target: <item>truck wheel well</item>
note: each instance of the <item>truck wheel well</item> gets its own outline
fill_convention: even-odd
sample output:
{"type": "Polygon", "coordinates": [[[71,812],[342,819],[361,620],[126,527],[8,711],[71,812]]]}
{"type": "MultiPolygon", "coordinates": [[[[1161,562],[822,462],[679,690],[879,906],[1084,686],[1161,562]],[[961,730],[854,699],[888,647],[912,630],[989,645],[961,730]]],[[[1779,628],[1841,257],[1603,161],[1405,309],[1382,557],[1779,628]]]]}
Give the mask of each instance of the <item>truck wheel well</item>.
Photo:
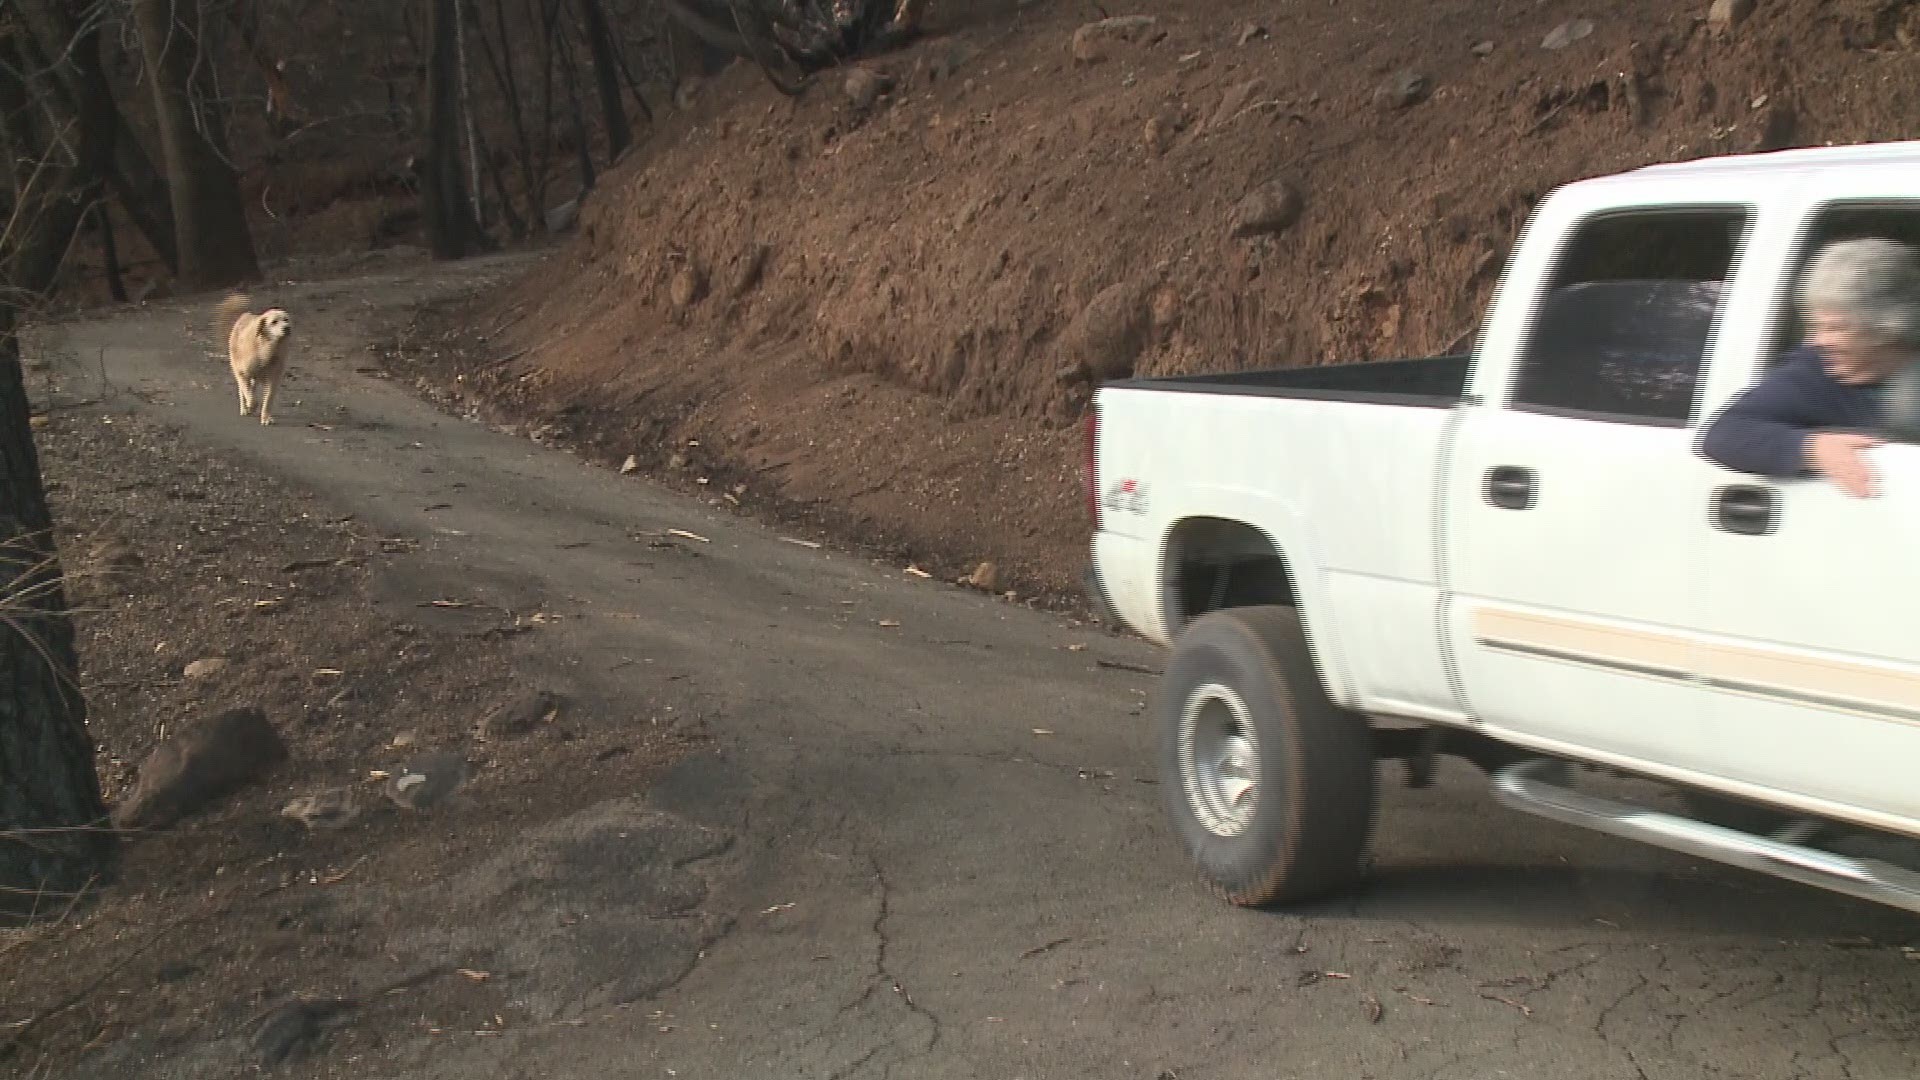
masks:
{"type": "Polygon", "coordinates": [[[1283,555],[1265,532],[1244,523],[1218,518],[1192,518],[1181,521],[1170,534],[1166,547],[1165,607],[1169,629],[1176,634],[1197,618],[1219,609],[1262,605],[1296,606],[1297,594],[1283,555]]]}

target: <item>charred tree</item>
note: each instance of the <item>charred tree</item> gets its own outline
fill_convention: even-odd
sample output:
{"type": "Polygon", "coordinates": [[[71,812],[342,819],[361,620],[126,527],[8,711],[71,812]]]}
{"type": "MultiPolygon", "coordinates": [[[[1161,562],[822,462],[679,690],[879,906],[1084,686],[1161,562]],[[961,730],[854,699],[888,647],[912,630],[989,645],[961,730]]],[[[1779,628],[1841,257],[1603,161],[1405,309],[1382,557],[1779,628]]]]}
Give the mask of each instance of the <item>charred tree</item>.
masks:
{"type": "Polygon", "coordinates": [[[0,230],[0,288],[0,305],[25,306],[53,286],[66,254],[77,236],[87,207],[71,124],[53,124],[42,104],[46,88],[24,56],[21,39],[14,33],[0,30],[0,145],[5,151],[10,171],[8,189],[0,195],[0,230]]]}
{"type": "Polygon", "coordinates": [[[0,602],[7,616],[0,620],[0,916],[10,920],[57,915],[67,900],[109,872],[114,848],[95,767],[93,743],[87,729],[72,628],[67,612],[40,466],[31,433],[29,407],[10,305],[0,300],[0,602]]]}
{"type": "Polygon", "coordinates": [[[259,268],[236,174],[217,145],[220,133],[219,119],[210,107],[203,112],[196,105],[196,93],[205,83],[212,58],[201,56],[192,16],[198,0],[134,0],[134,14],[154,100],[171,198],[178,249],[178,277],[185,289],[198,290],[226,287],[259,278],[259,268]]]}
{"type": "Polygon", "coordinates": [[[572,138],[580,172],[581,195],[592,190],[596,183],[596,179],[585,115],[578,92],[578,69],[570,43],[564,37],[560,41],[562,63],[572,127],[572,138]]]}
{"type": "Polygon", "coordinates": [[[0,918],[56,914],[70,897],[109,869],[113,846],[109,833],[79,686],[77,661],[31,421],[15,329],[20,313],[52,288],[87,210],[82,169],[70,124],[54,124],[44,105],[46,69],[25,66],[15,28],[0,29],[0,139],[7,151],[8,184],[0,192],[0,376],[0,918]]]}
{"type": "Polygon", "coordinates": [[[610,29],[600,0],[578,0],[586,41],[590,52],[608,143],[608,161],[615,160],[631,144],[632,134],[626,113],[620,83],[620,62],[618,58],[618,43],[610,29]]]}
{"type": "Polygon", "coordinates": [[[421,162],[423,211],[433,257],[445,260],[460,259],[483,249],[485,242],[465,189],[460,158],[459,63],[455,0],[430,0],[427,35],[429,48],[426,74],[425,147],[421,162]]]}
{"type": "Polygon", "coordinates": [[[830,4],[811,0],[660,0],[663,10],[684,29],[708,45],[757,63],[773,84],[784,92],[797,93],[811,74],[855,58],[895,48],[916,36],[925,7],[924,0],[834,0],[830,4]]]}

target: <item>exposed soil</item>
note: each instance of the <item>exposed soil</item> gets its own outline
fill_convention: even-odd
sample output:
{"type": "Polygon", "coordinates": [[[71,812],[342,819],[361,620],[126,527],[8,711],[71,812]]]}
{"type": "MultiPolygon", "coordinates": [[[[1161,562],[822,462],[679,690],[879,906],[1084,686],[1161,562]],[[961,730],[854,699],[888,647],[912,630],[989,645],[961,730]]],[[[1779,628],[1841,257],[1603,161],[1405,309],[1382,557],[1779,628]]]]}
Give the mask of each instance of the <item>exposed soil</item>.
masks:
{"type": "Polygon", "coordinates": [[[1538,199],[1558,183],[1657,161],[1784,146],[1910,137],[1920,116],[1920,5],[1878,0],[1765,4],[1724,34],[1707,24],[1707,6],[1635,2],[1593,10],[1568,1],[1293,4],[1191,1],[1107,9],[1153,12],[1158,22],[1133,32],[1075,37],[1092,10],[1077,4],[1000,5],[868,66],[893,87],[863,106],[874,85],[864,74],[825,78],[798,101],[779,97],[749,65],[723,73],[600,184],[575,237],[521,282],[442,311],[415,334],[395,366],[429,380],[457,408],[517,417],[614,465],[627,458],[673,483],[817,522],[952,577],[987,559],[1022,593],[1073,591],[1086,547],[1075,428],[1097,379],[1432,355],[1469,339],[1515,237],[1538,199]],[[1584,17],[1592,26],[1560,49],[1542,44],[1555,28],[1584,17]]]}
{"type": "Polygon", "coordinates": [[[539,647],[540,615],[469,608],[457,593],[423,603],[395,583],[428,570],[420,538],[379,536],[306,494],[188,445],[150,419],[132,415],[116,387],[58,381],[41,362],[33,375],[46,410],[36,432],[76,605],[83,681],[106,794],[120,798],[155,741],[227,706],[259,705],[289,746],[289,760],[233,798],[171,830],[129,840],[113,886],[54,924],[0,935],[0,1074],[41,1076],[123,1075],[165,1059],[194,1076],[247,1075],[260,1060],[249,1023],[292,993],[357,995],[397,978],[440,967],[397,1006],[377,996],[331,1036],[335,1050],[288,1074],[331,1075],[346,1062],[390,1062],[440,1033],[551,1019],[600,995],[630,995],[671,979],[714,931],[704,920],[647,921],[701,893],[698,878],[668,868],[633,877],[665,850],[676,868],[716,849],[720,841],[628,803],[658,769],[702,738],[697,728],[643,722],[660,701],[564,699],[521,731],[476,734],[476,724],[493,709],[542,684],[554,669],[539,647]],[[448,802],[420,812],[391,804],[376,779],[440,749],[465,755],[469,778],[448,802]],[[309,830],[280,812],[293,798],[343,786],[353,792],[360,813],[343,827],[309,830]],[[602,933],[625,933],[625,950],[554,943],[567,910],[588,910],[602,933]],[[186,678],[186,665],[210,657],[229,661],[215,677],[186,678]],[[618,866],[625,891],[615,904],[602,876],[618,866]],[[577,959],[534,964],[529,949],[577,959]],[[581,845],[600,845],[592,859],[567,861],[581,845]],[[84,1060],[99,1047],[112,1047],[112,1063],[84,1060]],[[526,882],[545,875],[532,909],[526,882]],[[595,956],[620,971],[586,970],[595,956]]]}

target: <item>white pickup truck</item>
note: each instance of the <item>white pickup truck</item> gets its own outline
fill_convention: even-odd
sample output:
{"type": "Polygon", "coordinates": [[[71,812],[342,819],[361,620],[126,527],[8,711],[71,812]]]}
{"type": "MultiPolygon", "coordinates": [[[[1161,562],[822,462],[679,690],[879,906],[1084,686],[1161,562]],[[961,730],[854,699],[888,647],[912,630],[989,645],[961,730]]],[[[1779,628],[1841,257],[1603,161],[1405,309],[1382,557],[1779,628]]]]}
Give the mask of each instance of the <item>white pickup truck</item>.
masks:
{"type": "Polygon", "coordinates": [[[1237,904],[1274,904],[1356,887],[1368,857],[1383,761],[1402,761],[1410,784],[1429,783],[1436,754],[1459,755],[1486,769],[1501,802],[1529,812],[1920,912],[1920,867],[1893,855],[1920,835],[1920,444],[1916,371],[1896,376],[1882,445],[1869,452],[1880,496],[1857,500],[1822,480],[1779,482],[1718,467],[1696,445],[1715,414],[1803,338],[1794,285],[1824,242],[1866,235],[1920,241],[1920,141],[1700,159],[1572,183],[1541,201],[1510,261],[1470,355],[1116,382],[1099,387],[1087,421],[1086,490],[1095,525],[1089,586],[1109,615],[1171,651],[1156,707],[1165,806],[1186,849],[1216,893],[1237,904]],[[1679,797],[1638,801],[1591,790],[1596,772],[1653,781],[1679,797]]]}

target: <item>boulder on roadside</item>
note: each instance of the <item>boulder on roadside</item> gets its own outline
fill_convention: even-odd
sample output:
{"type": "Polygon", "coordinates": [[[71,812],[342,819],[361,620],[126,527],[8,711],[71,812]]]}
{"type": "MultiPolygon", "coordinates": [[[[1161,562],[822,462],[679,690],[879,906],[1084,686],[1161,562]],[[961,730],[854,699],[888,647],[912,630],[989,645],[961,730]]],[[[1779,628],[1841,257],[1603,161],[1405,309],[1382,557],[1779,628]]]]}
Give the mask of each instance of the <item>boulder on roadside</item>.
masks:
{"type": "Polygon", "coordinates": [[[1158,21],[1155,16],[1132,15],[1108,18],[1083,25],[1072,36],[1070,49],[1072,58],[1076,63],[1086,64],[1098,63],[1110,58],[1117,46],[1154,38],[1158,21]]]}
{"type": "Polygon", "coordinates": [[[1173,147],[1179,132],[1179,120],[1176,114],[1166,111],[1155,115],[1148,120],[1143,129],[1142,142],[1151,154],[1158,156],[1164,155],[1173,147]]]}
{"type": "Polygon", "coordinates": [[[353,788],[339,787],[291,799],[282,810],[281,815],[299,822],[309,829],[330,829],[342,827],[356,818],[360,809],[353,788]]]}
{"type": "Polygon", "coordinates": [[[467,763],[463,756],[453,752],[443,751],[423,755],[409,762],[387,780],[384,789],[390,801],[405,809],[423,811],[446,801],[464,782],[467,776],[467,763]]]}
{"type": "Polygon", "coordinates": [[[1707,20],[1710,31],[1715,37],[1727,35],[1739,27],[1754,11],[1754,0],[1714,0],[1708,11],[1707,20]]]}
{"type": "Polygon", "coordinates": [[[1069,325],[1063,336],[1069,360],[1081,362],[1095,382],[1130,376],[1146,340],[1148,316],[1141,289],[1134,282],[1122,281],[1104,288],[1069,325]]]}
{"type": "Polygon", "coordinates": [[[705,275],[698,267],[688,264],[682,266],[674,275],[669,286],[669,299],[674,309],[683,311],[692,307],[705,297],[707,290],[707,280],[705,275]]]}
{"type": "Polygon", "coordinates": [[[189,662],[183,670],[183,677],[189,681],[204,681],[218,676],[230,666],[230,661],[222,657],[206,657],[189,662]]]}
{"type": "Polygon", "coordinates": [[[849,70],[844,82],[844,91],[849,101],[858,109],[864,110],[873,107],[881,96],[891,90],[894,84],[892,77],[886,73],[870,67],[856,66],[849,70]]]}
{"type": "Polygon", "coordinates": [[[974,588],[990,593],[997,592],[999,588],[1000,574],[996,564],[991,561],[985,561],[980,564],[966,580],[967,584],[974,588]]]}
{"type": "Polygon", "coordinates": [[[548,233],[556,235],[566,233],[574,227],[579,220],[582,203],[581,197],[577,197],[549,209],[544,212],[544,223],[548,233]]]}
{"type": "Polygon", "coordinates": [[[1274,181],[1250,193],[1237,204],[1232,213],[1230,223],[1230,235],[1237,239],[1276,234],[1292,226],[1299,218],[1303,210],[1303,200],[1297,189],[1283,181],[1274,181]]]}
{"type": "Polygon", "coordinates": [[[1578,18],[1561,24],[1549,32],[1540,43],[1542,48],[1555,51],[1563,49],[1591,35],[1596,27],[1590,19],[1578,18]]]}
{"type": "Polygon", "coordinates": [[[564,705],[564,698],[550,691],[538,690],[521,694],[501,704],[484,716],[476,726],[475,735],[482,740],[495,741],[520,737],[553,720],[564,705]]]}
{"type": "Polygon", "coordinates": [[[221,712],[178,733],[155,747],[138,771],[135,783],[113,810],[113,825],[122,829],[162,829],[233,794],[287,758],[286,745],[260,708],[248,707],[221,712]]]}
{"type": "Polygon", "coordinates": [[[1431,95],[1432,85],[1431,79],[1421,72],[1411,69],[1402,69],[1390,75],[1373,93],[1376,106],[1389,111],[1402,110],[1425,101],[1431,95]]]}

